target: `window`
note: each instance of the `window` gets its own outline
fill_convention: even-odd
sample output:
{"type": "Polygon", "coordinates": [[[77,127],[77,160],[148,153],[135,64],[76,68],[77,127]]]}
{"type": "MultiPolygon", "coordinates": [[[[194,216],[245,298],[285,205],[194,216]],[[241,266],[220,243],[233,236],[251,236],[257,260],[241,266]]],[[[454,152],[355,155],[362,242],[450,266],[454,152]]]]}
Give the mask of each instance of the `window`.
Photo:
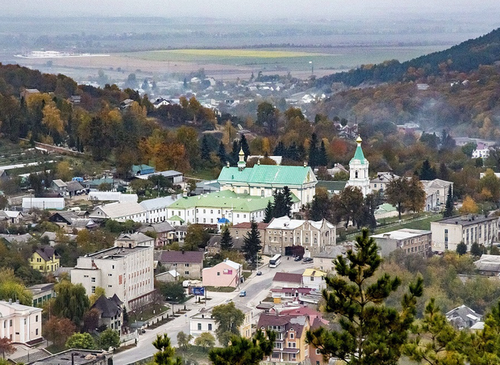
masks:
{"type": "Polygon", "coordinates": [[[185,273],[184,271],[185,275],[189,275],[189,271],[185,271],[185,273]]]}
{"type": "Polygon", "coordinates": [[[202,331],[200,330],[202,330],[202,325],[203,324],[199,323],[197,325],[198,330],[202,331]]]}
{"type": "Polygon", "coordinates": [[[185,267],[189,267],[189,263],[187,263],[186,262],[185,267]]]}
{"type": "Polygon", "coordinates": [[[208,330],[211,331],[212,331],[212,324],[208,324],[208,330]]]}
{"type": "Polygon", "coordinates": [[[294,339],[294,333],[290,333],[290,339],[294,339]]]}
{"type": "Polygon", "coordinates": [[[10,327],[14,326],[13,325],[13,321],[14,320],[10,319],[9,324],[10,327]]]}
{"type": "Polygon", "coordinates": [[[217,272],[217,276],[220,276],[220,272],[217,272]]]}
{"type": "Polygon", "coordinates": [[[93,276],[91,279],[91,282],[95,282],[96,280],[95,276],[94,278],[93,276]]]}
{"type": "Polygon", "coordinates": [[[35,330],[35,334],[38,335],[39,334],[39,330],[37,327],[35,330]]]}
{"type": "Polygon", "coordinates": [[[91,293],[95,293],[95,286],[92,286],[91,289],[91,293]]]}

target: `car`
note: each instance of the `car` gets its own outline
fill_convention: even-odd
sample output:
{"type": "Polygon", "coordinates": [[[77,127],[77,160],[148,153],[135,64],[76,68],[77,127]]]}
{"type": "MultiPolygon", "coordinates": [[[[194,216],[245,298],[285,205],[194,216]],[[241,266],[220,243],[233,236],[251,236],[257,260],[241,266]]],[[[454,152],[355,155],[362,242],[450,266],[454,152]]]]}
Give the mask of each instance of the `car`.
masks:
{"type": "Polygon", "coordinates": [[[309,257],[307,257],[303,259],[303,262],[307,263],[308,262],[312,262],[313,260],[313,258],[309,257]]]}
{"type": "Polygon", "coordinates": [[[294,259],[294,261],[301,261],[302,259],[302,257],[300,256],[296,256],[294,259]]]}
{"type": "Polygon", "coordinates": [[[240,290],[239,297],[246,297],[246,290],[242,290],[241,292],[240,290]]]}
{"type": "Polygon", "coordinates": [[[262,271],[257,271],[256,274],[257,276],[261,276],[262,275],[262,271]]]}

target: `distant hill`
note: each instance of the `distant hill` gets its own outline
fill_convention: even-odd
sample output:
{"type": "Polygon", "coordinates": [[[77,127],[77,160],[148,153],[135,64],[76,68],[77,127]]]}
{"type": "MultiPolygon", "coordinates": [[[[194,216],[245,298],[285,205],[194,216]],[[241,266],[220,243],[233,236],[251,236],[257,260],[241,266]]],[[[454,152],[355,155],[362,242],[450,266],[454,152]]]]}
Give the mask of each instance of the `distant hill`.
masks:
{"type": "Polygon", "coordinates": [[[491,65],[500,59],[500,27],[487,34],[478,38],[465,41],[446,50],[419,57],[402,63],[396,60],[386,61],[380,64],[372,65],[363,65],[356,69],[327,76],[317,79],[317,86],[329,85],[334,82],[342,82],[349,86],[357,86],[363,83],[373,83],[403,81],[408,81],[415,80],[423,76],[436,76],[443,72],[443,70],[450,71],[464,72],[466,73],[476,69],[481,65],[491,65]]]}

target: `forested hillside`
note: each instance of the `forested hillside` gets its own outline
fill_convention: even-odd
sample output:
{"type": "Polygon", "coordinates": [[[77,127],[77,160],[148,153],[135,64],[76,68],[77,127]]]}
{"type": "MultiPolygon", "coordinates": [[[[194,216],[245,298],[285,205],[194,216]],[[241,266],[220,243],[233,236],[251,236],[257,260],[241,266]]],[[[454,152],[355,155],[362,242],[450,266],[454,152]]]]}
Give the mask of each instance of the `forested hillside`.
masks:
{"type": "Polygon", "coordinates": [[[446,71],[462,72],[466,73],[477,69],[482,65],[491,65],[500,59],[500,29],[497,29],[481,37],[463,42],[455,46],[445,50],[416,58],[402,63],[396,60],[390,60],[380,64],[372,65],[363,65],[358,68],[349,71],[334,74],[318,79],[316,83],[319,86],[331,85],[334,82],[342,82],[349,86],[357,86],[361,84],[368,84],[385,82],[406,81],[415,81],[424,77],[437,76],[446,71]]]}

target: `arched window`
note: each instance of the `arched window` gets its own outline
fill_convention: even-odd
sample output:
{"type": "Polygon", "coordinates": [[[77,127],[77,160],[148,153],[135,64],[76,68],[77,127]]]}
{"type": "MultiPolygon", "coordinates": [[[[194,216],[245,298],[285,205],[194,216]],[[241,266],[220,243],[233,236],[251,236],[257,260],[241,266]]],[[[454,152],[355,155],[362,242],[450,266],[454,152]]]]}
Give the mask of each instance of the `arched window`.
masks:
{"type": "Polygon", "coordinates": [[[358,176],[358,172],[356,169],[355,173],[355,177],[357,180],[358,176]]]}

